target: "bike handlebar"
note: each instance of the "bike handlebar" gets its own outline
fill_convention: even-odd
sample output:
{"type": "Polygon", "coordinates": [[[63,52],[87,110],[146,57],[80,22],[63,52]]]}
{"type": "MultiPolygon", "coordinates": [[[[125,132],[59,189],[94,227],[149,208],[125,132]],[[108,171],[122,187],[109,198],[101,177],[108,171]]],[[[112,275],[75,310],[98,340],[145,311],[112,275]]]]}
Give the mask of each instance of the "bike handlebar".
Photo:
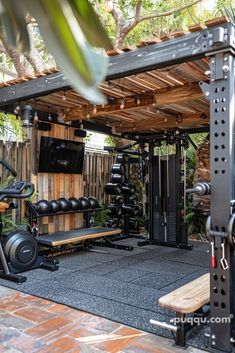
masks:
{"type": "Polygon", "coordinates": [[[11,172],[12,176],[16,177],[17,175],[17,173],[14,168],[13,168],[4,160],[0,160],[0,164],[2,164],[5,168],[11,172]]]}

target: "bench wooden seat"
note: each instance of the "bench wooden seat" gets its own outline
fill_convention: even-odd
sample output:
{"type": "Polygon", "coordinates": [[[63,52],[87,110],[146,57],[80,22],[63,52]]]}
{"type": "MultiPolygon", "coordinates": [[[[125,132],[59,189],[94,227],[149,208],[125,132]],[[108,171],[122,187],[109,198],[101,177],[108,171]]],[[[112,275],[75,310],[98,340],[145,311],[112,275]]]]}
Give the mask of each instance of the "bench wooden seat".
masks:
{"type": "Polygon", "coordinates": [[[162,307],[176,312],[185,314],[192,313],[196,311],[209,302],[210,296],[210,277],[209,273],[208,273],[200,277],[164,296],[159,299],[159,305],[162,307]]]}
{"type": "Polygon", "coordinates": [[[63,231],[57,232],[47,235],[38,236],[37,239],[38,243],[44,245],[52,247],[68,244],[74,243],[86,240],[105,237],[113,235],[117,235],[121,233],[120,229],[107,228],[103,227],[93,227],[89,228],[85,228],[77,230],[65,232],[63,231]]]}
{"type": "MultiPolygon", "coordinates": [[[[172,292],[165,295],[159,299],[159,305],[164,308],[170,310],[175,311],[178,324],[174,325],[163,322],[151,319],[150,322],[152,324],[160,327],[169,329],[175,333],[175,345],[185,348],[186,344],[186,332],[192,329],[196,322],[189,325],[184,321],[186,314],[196,313],[194,315],[205,305],[209,303],[210,299],[210,274],[208,273],[177,289],[172,292]]],[[[204,316],[209,314],[209,310],[199,314],[204,316]]]]}

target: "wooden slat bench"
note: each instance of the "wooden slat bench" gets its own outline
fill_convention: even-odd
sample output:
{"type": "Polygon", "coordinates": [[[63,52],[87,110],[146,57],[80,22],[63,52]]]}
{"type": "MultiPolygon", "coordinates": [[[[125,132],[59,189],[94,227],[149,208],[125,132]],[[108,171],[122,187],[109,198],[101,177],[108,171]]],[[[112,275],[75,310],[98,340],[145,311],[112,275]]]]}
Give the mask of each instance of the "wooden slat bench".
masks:
{"type": "MultiPolygon", "coordinates": [[[[176,326],[154,320],[150,320],[150,323],[159,326],[167,328],[171,330],[176,333],[175,338],[175,342],[177,346],[185,347],[186,343],[186,334],[185,315],[195,313],[205,305],[209,303],[210,299],[210,274],[208,273],[204,275],[177,289],[172,292],[165,295],[159,299],[159,305],[163,308],[176,312],[177,324],[176,326]]],[[[193,327],[191,324],[191,328],[193,327]]]]}

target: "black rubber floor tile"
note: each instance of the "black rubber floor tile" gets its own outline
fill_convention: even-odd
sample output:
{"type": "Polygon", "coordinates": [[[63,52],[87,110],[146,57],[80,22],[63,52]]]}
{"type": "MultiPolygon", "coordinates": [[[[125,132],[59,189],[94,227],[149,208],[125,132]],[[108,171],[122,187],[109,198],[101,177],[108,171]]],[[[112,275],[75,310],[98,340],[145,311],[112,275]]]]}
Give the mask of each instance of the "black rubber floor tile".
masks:
{"type": "Polygon", "coordinates": [[[142,270],[159,273],[163,274],[172,273],[172,274],[185,276],[186,275],[194,272],[198,270],[198,266],[168,261],[161,259],[157,258],[155,259],[151,259],[147,261],[140,262],[131,266],[132,267],[137,268],[141,268],[142,270]]]}
{"type": "Polygon", "coordinates": [[[181,275],[177,275],[173,273],[169,273],[161,274],[155,272],[151,272],[151,273],[139,278],[132,281],[132,283],[141,287],[151,288],[160,290],[164,287],[173,283],[178,280],[182,278],[182,276],[181,275]]]}
{"type": "Polygon", "coordinates": [[[140,269],[132,268],[126,268],[128,269],[123,269],[112,272],[107,274],[105,277],[120,281],[128,282],[132,282],[138,279],[140,283],[144,277],[145,278],[146,275],[150,275],[151,273],[140,269]]]}

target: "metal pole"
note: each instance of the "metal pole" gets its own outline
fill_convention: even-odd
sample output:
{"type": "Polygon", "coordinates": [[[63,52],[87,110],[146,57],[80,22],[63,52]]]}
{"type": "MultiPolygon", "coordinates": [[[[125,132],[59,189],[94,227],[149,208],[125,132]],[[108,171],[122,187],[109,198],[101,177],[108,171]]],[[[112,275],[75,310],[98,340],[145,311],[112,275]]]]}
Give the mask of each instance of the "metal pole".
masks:
{"type": "Polygon", "coordinates": [[[211,278],[210,283],[211,333],[211,346],[220,351],[229,352],[232,350],[231,343],[234,320],[231,316],[234,315],[234,269],[233,262],[234,252],[226,236],[226,232],[229,221],[230,213],[230,201],[235,198],[234,186],[235,174],[235,157],[234,153],[235,137],[235,123],[234,76],[234,56],[229,53],[215,53],[211,59],[210,78],[210,84],[203,84],[208,87],[203,89],[210,100],[210,157],[211,191],[211,229],[210,234],[214,234],[215,246],[213,250],[217,265],[213,262],[210,269],[211,278]],[[224,257],[228,265],[226,270],[222,260],[224,257]]]}

